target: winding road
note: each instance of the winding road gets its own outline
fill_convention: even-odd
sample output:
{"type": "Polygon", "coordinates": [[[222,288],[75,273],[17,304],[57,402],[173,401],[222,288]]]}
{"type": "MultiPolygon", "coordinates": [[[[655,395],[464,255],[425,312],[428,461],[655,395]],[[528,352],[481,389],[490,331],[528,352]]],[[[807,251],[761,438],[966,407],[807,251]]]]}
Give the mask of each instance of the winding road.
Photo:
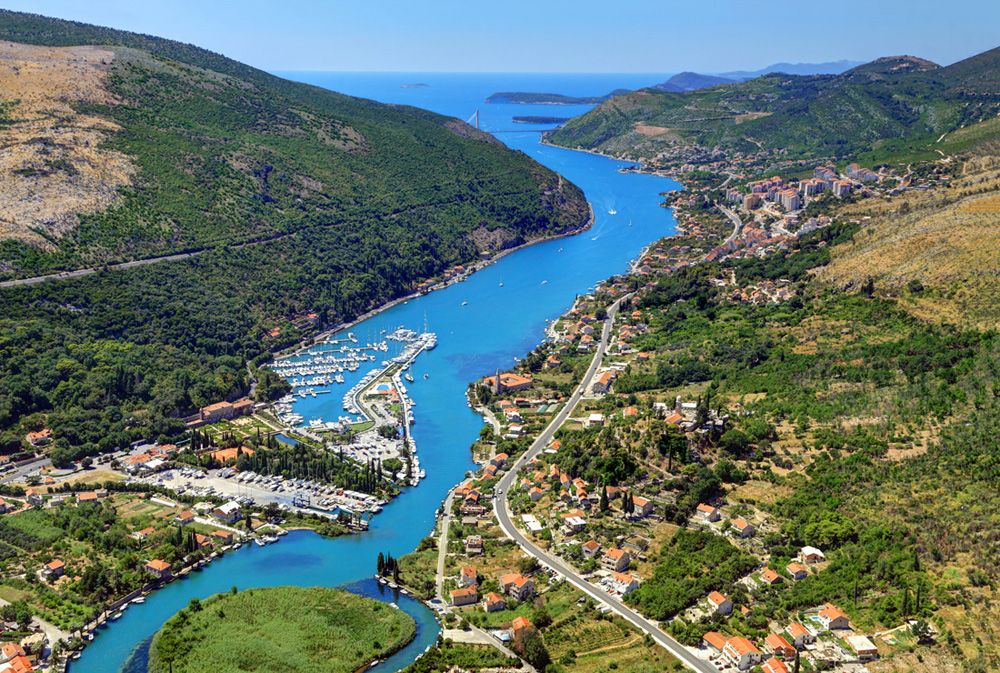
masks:
{"type": "Polygon", "coordinates": [[[517,529],[512,519],[507,496],[516,483],[520,470],[531,461],[550,443],[556,432],[571,414],[585,392],[590,386],[606,351],[615,317],[626,295],[615,302],[609,309],[594,357],[580,385],[574,392],[563,408],[535,440],[530,447],[512,466],[497,484],[496,491],[499,495],[495,502],[495,511],[499,524],[506,535],[515,541],[523,550],[543,564],[556,570],[578,589],[639,629],[676,657],[688,668],[699,673],[719,673],[712,664],[699,658],[654,624],[615,598],[589,583],[574,568],[537,545],[517,529]]]}
{"type": "Polygon", "coordinates": [[[726,245],[732,242],[741,232],[743,225],[741,218],[732,210],[720,204],[716,204],[720,211],[733,223],[734,227],[732,232],[724,241],[722,245],[726,245]]]}

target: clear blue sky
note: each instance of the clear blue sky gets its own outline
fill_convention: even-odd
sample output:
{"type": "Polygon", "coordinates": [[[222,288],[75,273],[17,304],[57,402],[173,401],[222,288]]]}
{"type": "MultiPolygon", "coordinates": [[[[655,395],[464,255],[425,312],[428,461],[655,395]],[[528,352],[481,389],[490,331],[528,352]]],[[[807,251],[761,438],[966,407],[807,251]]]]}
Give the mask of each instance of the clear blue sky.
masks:
{"type": "Polygon", "coordinates": [[[191,42],[264,69],[291,70],[570,72],[675,72],[686,70],[709,72],[759,68],[776,61],[813,62],[844,59],[867,60],[883,55],[914,54],[945,64],[1000,45],[1000,0],[837,0],[832,2],[727,0],[512,0],[497,2],[441,0],[0,0],[0,6],[89,22],[191,42]]]}

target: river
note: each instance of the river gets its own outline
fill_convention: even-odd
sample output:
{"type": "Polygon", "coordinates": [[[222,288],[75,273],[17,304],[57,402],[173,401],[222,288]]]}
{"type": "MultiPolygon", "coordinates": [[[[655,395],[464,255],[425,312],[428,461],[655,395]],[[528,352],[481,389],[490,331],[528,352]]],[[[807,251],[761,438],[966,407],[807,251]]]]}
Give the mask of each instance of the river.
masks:
{"type": "MultiPolygon", "coordinates": [[[[72,667],[72,673],[119,672],[136,652],[129,670],[144,671],[143,645],[162,623],[191,600],[229,589],[287,584],[337,586],[352,585],[373,574],[379,551],[399,556],[413,550],[434,526],[435,513],[448,491],[474,466],[468,449],[482,428],[482,419],[466,406],[465,389],[472,380],[509,366],[544,339],[545,326],[600,280],[625,271],[646,245],[676,231],[671,212],[661,207],[661,193],[681,186],[665,178],[617,171],[623,164],[603,157],[541,145],[535,127],[512,123],[511,115],[574,116],[590,106],[488,105],[482,101],[494,91],[550,91],[578,95],[604,94],[616,87],[640,87],[663,80],[658,75],[501,75],[326,73],[283,73],[290,78],[389,103],[411,104],[468,120],[478,107],[481,127],[576,183],[584,190],[596,213],[593,228],[580,234],[527,247],[505,257],[465,281],[396,306],[352,328],[362,342],[374,339],[381,331],[402,325],[420,331],[426,322],[438,336],[438,347],[419,356],[412,369],[417,379],[408,389],[415,404],[413,434],[427,478],[392,501],[373,521],[368,533],[329,540],[307,532],[292,533],[279,543],[262,548],[249,545],[214,562],[204,570],[152,594],[143,605],[132,606],[121,619],[101,631],[72,667]],[[403,87],[418,82],[428,87],[403,87]]],[[[408,662],[437,636],[437,626],[429,609],[402,596],[399,605],[417,617],[421,630],[416,643],[378,667],[379,673],[390,673],[408,662]]],[[[329,394],[303,400],[295,408],[307,418],[338,418],[343,392],[364,373],[363,369],[329,394]]]]}

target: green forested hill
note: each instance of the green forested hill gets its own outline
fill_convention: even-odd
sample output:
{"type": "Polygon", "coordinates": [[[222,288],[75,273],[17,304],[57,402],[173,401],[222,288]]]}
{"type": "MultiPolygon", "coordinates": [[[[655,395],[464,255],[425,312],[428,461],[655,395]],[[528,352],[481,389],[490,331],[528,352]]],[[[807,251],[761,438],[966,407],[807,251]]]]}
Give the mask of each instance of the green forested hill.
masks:
{"type": "MultiPolygon", "coordinates": [[[[10,181],[71,179],[89,168],[75,153],[94,149],[55,135],[78,115],[87,132],[95,119],[108,129],[97,148],[128,158],[135,172],[110,205],[79,216],[79,225],[60,234],[34,228],[23,237],[0,240],[0,280],[191,250],[202,251],[197,257],[30,286],[0,288],[0,450],[17,451],[26,430],[49,425],[54,433],[53,450],[60,459],[110,449],[141,437],[171,436],[182,426],[177,419],[198,406],[248,391],[246,363],[302,335],[290,322],[313,311],[325,325],[348,319],[412,290],[422,280],[489,251],[481,241],[507,246],[584,226],[589,212],[580,189],[523,155],[456,120],[409,107],[383,105],[284,80],[196,47],[152,37],[0,10],[0,41],[12,58],[25,59],[9,76],[23,78],[53,71],[49,55],[23,45],[106,45],[96,62],[105,90],[65,109],[49,139],[35,138],[18,101],[4,101],[2,133],[21,133],[23,147],[45,145],[34,164],[13,172],[10,181]],[[277,340],[266,335],[274,326],[282,330],[277,340]]],[[[28,80],[28,89],[42,91],[53,82],[28,80]]],[[[67,67],[85,68],[75,56],[67,67]]]]}
{"type": "Polygon", "coordinates": [[[114,56],[105,80],[114,102],[87,105],[83,111],[111,121],[121,128],[107,138],[107,146],[125,154],[139,171],[116,205],[81,218],[80,229],[43,247],[8,242],[0,248],[0,273],[19,276],[275,236],[311,227],[366,226],[378,218],[408,219],[410,225],[431,227],[445,256],[457,259],[471,252],[461,237],[479,226],[510,228],[513,235],[534,236],[579,226],[585,210],[578,190],[560,187],[555,174],[452,119],[413,108],[383,105],[287,81],[195,47],[157,38],[23,14],[1,12],[0,39],[40,45],[111,45],[114,56]]]}
{"type": "Polygon", "coordinates": [[[837,75],[796,76],[777,74],[697,92],[673,93],[647,89],[612,98],[585,115],[572,120],[549,136],[555,144],[649,157],[674,144],[692,144],[740,151],[781,150],[790,158],[847,157],[862,151],[876,153],[898,151],[906,144],[926,146],[942,133],[997,115],[1000,105],[1000,50],[993,50],[944,68],[915,57],[887,57],[837,75]]]}

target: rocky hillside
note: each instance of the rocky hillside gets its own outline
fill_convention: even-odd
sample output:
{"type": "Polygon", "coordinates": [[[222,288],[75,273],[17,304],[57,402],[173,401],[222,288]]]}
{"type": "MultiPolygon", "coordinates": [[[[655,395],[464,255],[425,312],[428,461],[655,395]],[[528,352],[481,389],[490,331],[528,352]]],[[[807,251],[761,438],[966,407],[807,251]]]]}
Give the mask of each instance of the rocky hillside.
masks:
{"type": "Polygon", "coordinates": [[[0,12],[0,93],[5,123],[0,129],[4,146],[14,148],[2,162],[0,275],[21,276],[276,237],[314,227],[363,226],[381,218],[408,220],[456,262],[473,252],[463,236],[479,226],[504,229],[510,238],[521,240],[576,228],[586,220],[586,207],[580,191],[526,157],[455,120],[412,108],[377,104],[278,78],[204,50],[157,38],[18,13],[0,12]]]}
{"type": "MultiPolygon", "coordinates": [[[[489,252],[586,226],[590,212],[581,190],[551,171],[458,120],[409,107],[380,104],[281,79],[196,47],[148,36],[0,10],[0,172],[0,455],[20,452],[26,432],[48,426],[55,437],[47,449],[57,463],[118,448],[140,438],[180,437],[183,416],[208,403],[249,393],[251,372],[275,350],[292,345],[321,327],[335,325],[413,291],[424,280],[489,252]],[[68,269],[92,269],[94,273],[23,286],[5,282],[68,269]],[[107,269],[112,263],[182,252],[194,253],[167,261],[107,269]]],[[[256,393],[265,399],[281,387],[262,372],[256,393]]]]}

